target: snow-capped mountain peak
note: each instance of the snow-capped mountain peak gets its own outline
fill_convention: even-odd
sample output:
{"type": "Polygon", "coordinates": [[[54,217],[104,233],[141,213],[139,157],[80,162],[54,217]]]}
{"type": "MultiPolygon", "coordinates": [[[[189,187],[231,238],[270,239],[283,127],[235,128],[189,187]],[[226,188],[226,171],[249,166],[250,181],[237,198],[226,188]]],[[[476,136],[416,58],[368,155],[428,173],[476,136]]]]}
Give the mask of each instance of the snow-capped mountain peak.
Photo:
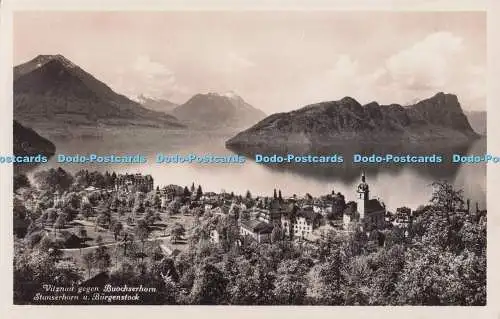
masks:
{"type": "Polygon", "coordinates": [[[229,91],[224,93],[220,94],[228,98],[235,99],[241,99],[241,97],[233,91],[229,91]]]}

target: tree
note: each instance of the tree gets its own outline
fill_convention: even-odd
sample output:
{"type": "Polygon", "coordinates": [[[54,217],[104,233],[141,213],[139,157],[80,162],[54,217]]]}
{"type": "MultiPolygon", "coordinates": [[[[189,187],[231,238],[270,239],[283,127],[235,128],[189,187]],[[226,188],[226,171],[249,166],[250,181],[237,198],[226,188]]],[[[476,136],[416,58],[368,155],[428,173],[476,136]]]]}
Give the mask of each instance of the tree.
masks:
{"type": "Polygon", "coordinates": [[[250,212],[248,210],[244,210],[240,213],[242,214],[240,215],[242,220],[249,220],[251,216],[250,217],[250,212]]]}
{"type": "Polygon", "coordinates": [[[30,183],[28,178],[27,178],[25,174],[15,174],[14,177],[14,191],[15,193],[18,189],[26,187],[30,187],[30,183]]]}
{"type": "Polygon", "coordinates": [[[398,215],[405,216],[409,216],[411,213],[411,209],[407,207],[400,207],[396,209],[396,214],[398,215]]]}
{"type": "Polygon", "coordinates": [[[237,221],[239,219],[240,211],[240,206],[237,206],[239,205],[232,203],[229,209],[228,216],[229,216],[235,220],[233,221],[237,221]]]}
{"type": "Polygon", "coordinates": [[[91,205],[89,204],[91,203],[83,203],[80,207],[80,212],[81,216],[82,216],[86,219],[91,218],[89,217],[93,216],[93,210],[91,205]]]}
{"type": "Polygon", "coordinates": [[[144,246],[149,236],[150,231],[149,227],[144,219],[142,219],[137,222],[137,224],[135,228],[135,236],[141,241],[142,245],[141,253],[142,252],[144,252],[144,246]]]}
{"type": "MultiPolygon", "coordinates": [[[[61,213],[62,214],[59,214],[54,224],[54,229],[61,229],[65,227],[66,221],[67,219],[65,214],[61,213]]],[[[57,236],[57,233],[56,234],[57,236]]]]}
{"type": "Polygon", "coordinates": [[[60,167],[56,169],[52,168],[48,170],[36,172],[34,176],[35,181],[39,186],[42,189],[48,190],[52,192],[56,190],[64,191],[69,189],[73,182],[73,178],[71,174],[68,173],[60,167]]]}
{"type": "Polygon", "coordinates": [[[134,206],[133,211],[134,216],[140,215],[144,214],[145,210],[145,208],[142,202],[137,202],[136,200],[136,205],[134,206]]]}
{"type": "Polygon", "coordinates": [[[31,249],[24,246],[21,242],[16,242],[14,246],[13,274],[14,304],[32,304],[34,295],[40,289],[42,289],[41,284],[48,283],[59,286],[69,287],[77,284],[81,279],[80,273],[74,263],[55,259],[50,255],[48,251],[44,251],[37,249],[31,249]]]}
{"type": "Polygon", "coordinates": [[[274,243],[281,241],[283,238],[283,231],[281,227],[277,225],[275,225],[272,231],[271,236],[271,241],[274,243]]]}
{"type": "Polygon", "coordinates": [[[55,222],[58,217],[58,215],[57,210],[53,208],[48,208],[45,213],[47,214],[47,216],[46,220],[47,224],[51,224],[51,225],[55,222]]]}
{"type": "Polygon", "coordinates": [[[117,239],[123,229],[123,224],[120,222],[115,222],[113,225],[112,229],[114,236],[115,241],[117,241],[117,239]]]}
{"type": "Polygon", "coordinates": [[[178,213],[181,206],[180,202],[176,200],[174,200],[170,202],[167,207],[167,212],[171,215],[176,214],[178,213]]]}
{"type": "Polygon", "coordinates": [[[173,305],[177,303],[177,298],[178,290],[177,285],[171,276],[165,275],[163,276],[164,286],[164,303],[168,305],[173,305]]]}
{"type": "Polygon", "coordinates": [[[422,243],[426,245],[437,245],[445,249],[453,250],[458,253],[463,249],[463,244],[459,235],[460,230],[468,218],[468,213],[459,209],[463,202],[462,194],[462,190],[455,190],[451,185],[446,182],[438,182],[433,183],[434,189],[431,200],[432,205],[421,211],[416,215],[418,216],[412,226],[411,231],[416,236],[421,236],[422,243]]]}
{"type": "Polygon", "coordinates": [[[144,218],[144,219],[148,225],[148,226],[152,226],[154,225],[156,221],[161,221],[161,217],[159,213],[150,208],[146,210],[146,214],[144,218]]]}
{"type": "Polygon", "coordinates": [[[371,266],[371,262],[370,255],[359,255],[355,256],[351,256],[343,266],[341,291],[344,301],[342,302],[346,305],[371,305],[371,299],[374,293],[371,286],[374,277],[375,277],[373,268],[371,266]]]}
{"type": "Polygon", "coordinates": [[[107,270],[111,265],[111,257],[108,251],[108,248],[102,244],[100,244],[98,248],[95,249],[94,254],[94,262],[96,267],[102,272],[107,270]]]}
{"type": "Polygon", "coordinates": [[[221,271],[212,265],[207,263],[204,263],[197,267],[195,278],[189,299],[192,304],[207,305],[220,305],[224,300],[227,281],[221,271]]]}
{"type": "Polygon", "coordinates": [[[464,203],[462,190],[455,190],[452,185],[445,181],[440,181],[432,183],[434,190],[432,195],[431,202],[434,206],[443,212],[449,219],[449,214],[456,211],[464,203]]]}
{"type": "Polygon", "coordinates": [[[91,275],[91,272],[93,268],[95,262],[94,259],[94,255],[92,251],[86,253],[82,256],[82,260],[84,265],[88,272],[88,277],[92,276],[91,275]]]}
{"type": "Polygon", "coordinates": [[[397,282],[400,277],[405,264],[405,249],[403,245],[395,245],[387,249],[381,249],[374,253],[370,254],[369,264],[373,271],[372,276],[370,276],[369,283],[365,289],[369,289],[371,293],[370,292],[368,303],[371,305],[393,305],[397,304],[396,300],[397,296],[395,289],[397,282]]]}
{"type": "Polygon", "coordinates": [[[185,197],[189,197],[191,196],[191,192],[189,190],[187,186],[185,186],[183,192],[183,196],[185,197]]]}
{"type": "Polygon", "coordinates": [[[336,250],[324,262],[316,265],[311,271],[311,278],[309,283],[311,291],[311,294],[318,303],[324,305],[339,305],[343,303],[342,280],[341,267],[340,250],[336,250]]]}
{"type": "Polygon", "coordinates": [[[193,193],[195,192],[195,186],[194,182],[193,182],[190,188],[190,192],[193,193]]]}
{"type": "Polygon", "coordinates": [[[14,234],[19,238],[24,238],[28,230],[29,224],[30,226],[30,221],[27,216],[28,212],[26,208],[19,199],[15,198],[14,199],[13,216],[14,230],[14,234]]]}
{"type": "Polygon", "coordinates": [[[38,248],[40,251],[47,252],[54,247],[54,243],[47,234],[40,239],[40,240],[38,244],[38,248]]]}
{"type": "Polygon", "coordinates": [[[171,231],[171,232],[172,241],[175,243],[184,236],[185,232],[185,230],[184,226],[178,223],[175,223],[172,228],[171,231]]]}
{"type": "Polygon", "coordinates": [[[90,172],[88,177],[89,183],[92,186],[99,188],[106,188],[106,183],[104,175],[101,172],[97,171],[92,171],[94,172],[90,172]]]}
{"type": "Polygon", "coordinates": [[[237,305],[268,305],[273,302],[274,298],[273,296],[275,273],[263,261],[261,257],[255,260],[253,266],[247,259],[241,259],[237,262],[238,274],[235,278],[235,280],[230,286],[228,294],[230,297],[230,303],[237,305]]]}
{"type": "Polygon", "coordinates": [[[161,200],[159,195],[155,194],[153,198],[153,207],[157,209],[160,209],[161,207],[161,200]]]}
{"type": "Polygon", "coordinates": [[[274,189],[273,196],[274,199],[277,199],[278,198],[277,191],[278,190],[274,189]]]}
{"type": "Polygon", "coordinates": [[[463,225],[458,234],[461,240],[463,248],[474,253],[479,256],[486,256],[487,229],[486,220],[486,216],[476,222],[472,221],[466,221],[463,225]]]}
{"type": "Polygon", "coordinates": [[[111,175],[107,170],[104,175],[104,186],[105,188],[109,188],[113,187],[113,182],[111,176],[111,175]]]}
{"type": "Polygon", "coordinates": [[[107,213],[102,213],[98,215],[95,221],[95,227],[96,231],[98,226],[108,229],[106,228],[108,228],[111,221],[111,218],[109,214],[107,213]]]}
{"type": "Polygon", "coordinates": [[[305,269],[299,266],[300,260],[287,260],[280,263],[277,271],[275,287],[274,286],[273,292],[276,298],[276,302],[281,305],[300,305],[304,303],[306,295],[307,285],[305,278],[305,269]]]}
{"type": "Polygon", "coordinates": [[[333,216],[337,218],[342,216],[347,206],[345,200],[344,196],[341,194],[339,193],[334,197],[332,205],[332,210],[333,216]]]}
{"type": "Polygon", "coordinates": [[[85,188],[89,186],[88,175],[88,171],[84,170],[79,170],[75,175],[75,184],[83,188],[85,188]]]}
{"type": "Polygon", "coordinates": [[[130,233],[125,233],[124,236],[122,243],[123,241],[124,256],[127,256],[127,249],[133,245],[134,241],[133,235],[129,234],[130,233]]]}
{"type": "Polygon", "coordinates": [[[437,247],[426,247],[425,250],[416,249],[412,249],[408,251],[405,257],[406,260],[404,269],[396,286],[396,290],[398,297],[397,304],[442,305],[484,305],[486,300],[485,296],[485,263],[478,258],[466,251],[462,255],[456,256],[450,252],[443,251],[437,247]],[[479,269],[484,269],[478,272],[479,269]]]}
{"type": "Polygon", "coordinates": [[[82,277],[79,269],[75,262],[71,261],[61,261],[55,263],[53,271],[56,276],[51,283],[59,286],[71,286],[81,281],[82,277]]]}
{"type": "Polygon", "coordinates": [[[198,185],[198,187],[196,193],[196,198],[198,199],[202,197],[203,195],[203,193],[201,185],[198,185]]]}
{"type": "Polygon", "coordinates": [[[80,247],[80,255],[82,251],[83,250],[81,250],[84,243],[87,238],[88,234],[87,235],[87,230],[82,226],[80,226],[77,231],[77,235],[79,236],[81,240],[80,247]]]}
{"type": "Polygon", "coordinates": [[[25,237],[26,242],[29,248],[33,248],[34,247],[39,243],[42,238],[42,234],[39,232],[31,232],[33,233],[29,233],[29,235],[25,237]]]}
{"type": "Polygon", "coordinates": [[[64,201],[67,205],[68,208],[77,209],[80,207],[81,201],[81,196],[74,192],[70,192],[65,196],[64,201]]]}
{"type": "Polygon", "coordinates": [[[252,200],[252,195],[250,191],[248,189],[245,196],[245,198],[250,200],[251,198],[252,200]]]}
{"type": "Polygon", "coordinates": [[[114,262],[115,269],[118,265],[119,258],[120,256],[120,252],[122,251],[123,247],[123,242],[118,242],[111,248],[112,260],[114,256],[115,264],[114,262]]]}

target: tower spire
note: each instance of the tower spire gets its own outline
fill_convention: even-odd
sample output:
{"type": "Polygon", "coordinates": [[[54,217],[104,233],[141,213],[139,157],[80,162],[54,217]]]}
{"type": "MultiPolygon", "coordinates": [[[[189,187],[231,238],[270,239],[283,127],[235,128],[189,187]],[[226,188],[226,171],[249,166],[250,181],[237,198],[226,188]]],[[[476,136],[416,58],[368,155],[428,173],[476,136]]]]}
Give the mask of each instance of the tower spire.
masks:
{"type": "Polygon", "coordinates": [[[363,219],[365,215],[366,205],[368,203],[369,199],[369,187],[367,183],[366,182],[366,178],[364,170],[362,170],[361,181],[362,182],[358,185],[357,192],[357,209],[360,215],[360,218],[363,219]]]}
{"type": "Polygon", "coordinates": [[[358,186],[357,190],[358,196],[358,198],[368,200],[369,196],[368,197],[369,189],[368,185],[366,182],[366,177],[364,171],[363,169],[361,177],[361,182],[358,186]]]}

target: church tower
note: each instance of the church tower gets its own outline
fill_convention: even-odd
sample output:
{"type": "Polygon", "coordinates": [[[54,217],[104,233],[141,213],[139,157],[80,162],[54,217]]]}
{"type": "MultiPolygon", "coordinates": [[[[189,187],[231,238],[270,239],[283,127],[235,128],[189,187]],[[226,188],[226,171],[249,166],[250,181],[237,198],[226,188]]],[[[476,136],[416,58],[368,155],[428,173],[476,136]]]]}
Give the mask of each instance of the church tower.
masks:
{"type": "Polygon", "coordinates": [[[367,183],[366,184],[366,179],[364,171],[363,170],[361,178],[361,182],[358,186],[356,191],[357,195],[357,201],[356,199],[357,205],[357,210],[360,216],[360,220],[361,220],[365,217],[365,213],[366,213],[365,209],[369,200],[369,187],[367,183]]]}

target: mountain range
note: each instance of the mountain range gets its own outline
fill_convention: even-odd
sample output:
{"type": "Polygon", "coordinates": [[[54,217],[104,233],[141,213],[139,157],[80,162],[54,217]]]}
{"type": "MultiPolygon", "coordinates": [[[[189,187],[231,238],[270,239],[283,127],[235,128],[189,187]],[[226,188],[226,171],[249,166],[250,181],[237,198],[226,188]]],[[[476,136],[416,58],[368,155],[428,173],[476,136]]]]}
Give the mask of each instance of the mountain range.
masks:
{"type": "Polygon", "coordinates": [[[233,93],[222,94],[212,93],[195,95],[184,104],[178,105],[167,100],[148,97],[140,95],[137,102],[115,92],[108,86],[63,56],[59,55],[40,55],[25,63],[14,67],[14,118],[36,129],[41,128],[45,131],[52,128],[58,128],[62,125],[83,126],[109,125],[122,126],[147,126],[163,128],[183,128],[187,126],[192,128],[213,129],[232,127],[240,129],[245,128],[265,117],[264,113],[248,104],[240,97],[233,93]]]}
{"type": "Polygon", "coordinates": [[[117,127],[148,126],[162,129],[175,128],[190,128],[204,130],[224,129],[239,130],[248,128],[226,142],[227,146],[273,144],[291,144],[322,145],[347,141],[364,141],[368,142],[391,141],[418,142],[432,140],[463,140],[476,137],[473,127],[481,134],[486,133],[486,113],[470,113],[468,121],[455,95],[439,93],[428,99],[406,106],[396,104],[382,105],[374,102],[363,105],[349,97],[334,101],[312,104],[291,112],[274,114],[267,117],[265,113],[249,104],[234,92],[198,94],[194,95],[185,103],[178,105],[167,100],[140,96],[137,102],[115,92],[108,86],[63,56],[59,55],[41,55],[14,68],[14,119],[44,134],[65,125],[69,131],[77,127],[95,127],[103,125],[112,125],[117,127]]]}
{"type": "Polygon", "coordinates": [[[147,97],[141,94],[137,98],[139,103],[145,108],[155,111],[167,113],[171,113],[179,104],[174,103],[165,99],[157,99],[149,97],[147,97]]]}
{"type": "Polygon", "coordinates": [[[466,141],[478,138],[478,134],[473,130],[459,103],[457,96],[440,92],[429,98],[418,102],[412,105],[404,106],[396,104],[384,105],[374,102],[362,105],[351,97],[346,97],[340,100],[312,104],[291,112],[272,114],[248,129],[241,132],[226,142],[227,148],[239,148],[260,147],[264,148],[293,146],[297,145],[319,147],[338,144],[352,143],[414,143],[447,141],[452,142],[466,141]]]}
{"type": "Polygon", "coordinates": [[[61,55],[40,55],[29,61],[14,68],[14,118],[35,128],[42,123],[49,123],[57,127],[60,123],[75,125],[96,125],[100,124],[117,125],[132,125],[149,126],[165,128],[172,127],[184,127],[175,117],[164,113],[150,110],[122,95],[118,94],[105,84],[61,55]]]}
{"type": "Polygon", "coordinates": [[[254,124],[265,117],[265,113],[247,103],[240,96],[233,92],[221,94],[217,93],[196,94],[185,103],[174,108],[170,113],[189,126],[204,129],[233,128],[238,129],[244,129],[254,124]]]}

